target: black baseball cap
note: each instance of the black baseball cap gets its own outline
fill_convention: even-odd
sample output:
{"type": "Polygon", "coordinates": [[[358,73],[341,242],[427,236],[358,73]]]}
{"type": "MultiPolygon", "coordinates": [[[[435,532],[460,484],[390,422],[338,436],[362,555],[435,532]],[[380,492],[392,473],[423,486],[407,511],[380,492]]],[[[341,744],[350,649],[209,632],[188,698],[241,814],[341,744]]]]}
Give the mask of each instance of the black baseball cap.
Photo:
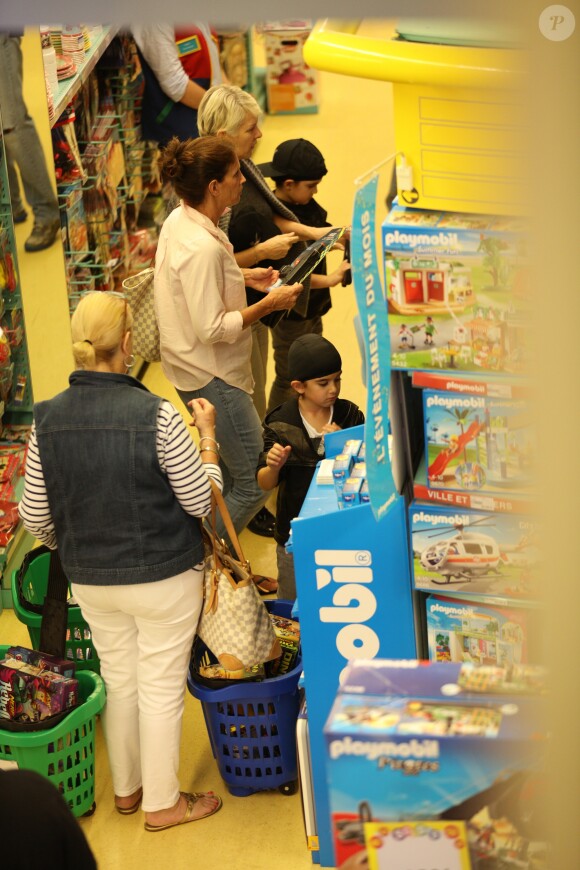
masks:
{"type": "Polygon", "coordinates": [[[290,178],[296,180],[318,180],[328,173],[323,156],[316,146],[307,140],[301,138],[287,140],[278,145],[275,151],[271,162],[259,164],[259,168],[264,176],[274,178],[290,178]]]}
{"type": "Polygon", "coordinates": [[[324,377],[342,370],[342,362],[340,354],[334,345],[322,336],[314,333],[308,333],[297,338],[291,345],[288,352],[287,365],[291,380],[298,380],[303,382],[307,380],[324,377]]]}

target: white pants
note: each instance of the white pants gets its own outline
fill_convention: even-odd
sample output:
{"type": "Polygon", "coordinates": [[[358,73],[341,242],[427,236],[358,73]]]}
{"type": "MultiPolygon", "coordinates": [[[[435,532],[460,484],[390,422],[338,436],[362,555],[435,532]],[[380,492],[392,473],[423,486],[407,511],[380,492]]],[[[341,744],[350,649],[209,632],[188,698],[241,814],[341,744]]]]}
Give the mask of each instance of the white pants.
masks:
{"type": "Polygon", "coordinates": [[[102,586],[72,584],[72,591],[91,630],[95,648],[100,658],[102,676],[108,693],[103,716],[103,723],[115,795],[120,797],[131,795],[143,786],[143,811],[152,812],[173,806],[179,798],[179,753],[187,674],[192,644],[203,598],[203,566],[199,565],[179,575],[162,581],[139,584],[102,586]]]}

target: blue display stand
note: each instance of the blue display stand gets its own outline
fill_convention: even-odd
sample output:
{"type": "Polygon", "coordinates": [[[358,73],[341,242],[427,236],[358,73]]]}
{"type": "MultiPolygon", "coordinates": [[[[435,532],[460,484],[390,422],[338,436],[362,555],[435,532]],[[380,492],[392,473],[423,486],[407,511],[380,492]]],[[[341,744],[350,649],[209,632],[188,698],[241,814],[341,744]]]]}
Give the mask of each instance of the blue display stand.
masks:
{"type": "MultiPolygon", "coordinates": [[[[318,485],[314,478],[298,518],[292,521],[292,545],[295,567],[308,714],[314,797],[317,822],[319,852],[313,857],[324,867],[334,867],[334,855],[330,831],[330,817],[325,765],[326,748],[323,729],[336,694],[341,674],[350,658],[416,658],[416,653],[404,500],[399,495],[378,523],[368,503],[339,510],[333,485],[318,485]]],[[[364,426],[359,426],[325,436],[326,457],[331,458],[339,453],[347,439],[364,439],[364,426]]]]}

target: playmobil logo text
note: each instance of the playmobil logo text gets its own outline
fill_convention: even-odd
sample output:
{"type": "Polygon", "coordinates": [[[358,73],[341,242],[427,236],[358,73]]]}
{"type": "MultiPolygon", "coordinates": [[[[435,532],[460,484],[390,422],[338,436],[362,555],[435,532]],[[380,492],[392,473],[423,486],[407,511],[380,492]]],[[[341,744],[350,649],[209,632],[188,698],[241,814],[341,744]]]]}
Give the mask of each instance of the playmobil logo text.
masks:
{"type": "Polygon", "coordinates": [[[479,409],[485,407],[485,401],[483,398],[467,397],[463,398],[459,397],[436,395],[432,395],[427,397],[426,403],[427,407],[437,406],[447,408],[456,408],[454,407],[465,408],[479,409]]]}
{"type": "Polygon", "coordinates": [[[422,512],[413,514],[413,524],[420,522],[439,525],[441,524],[453,526],[459,525],[468,526],[470,522],[470,518],[469,515],[460,515],[458,514],[449,516],[436,514],[435,516],[421,511],[422,512]]]}
{"type": "Polygon", "coordinates": [[[316,569],[316,583],[318,592],[332,583],[336,584],[332,596],[332,605],[319,607],[319,616],[321,623],[341,625],[335,639],[337,651],[347,661],[353,659],[372,659],[379,653],[380,641],[375,631],[367,623],[377,611],[377,600],[371,587],[374,579],[371,552],[366,550],[316,550],[314,554],[316,569]]]}
{"type": "Polygon", "coordinates": [[[455,381],[446,381],[443,389],[466,393],[472,393],[485,395],[487,391],[487,385],[471,383],[464,381],[459,383],[455,381]]]}
{"type": "Polygon", "coordinates": [[[396,230],[385,234],[385,246],[398,245],[413,249],[420,247],[452,248],[459,249],[459,239],[457,233],[452,232],[448,233],[442,232],[430,234],[418,234],[406,233],[396,230]]]}
{"type": "Polygon", "coordinates": [[[439,759],[439,744],[437,740],[429,739],[419,740],[414,738],[409,741],[396,742],[392,741],[375,742],[360,740],[354,740],[350,737],[345,737],[340,739],[332,740],[329,747],[331,759],[337,759],[343,756],[365,756],[369,761],[381,760],[381,766],[387,766],[383,759],[398,758],[439,759]]]}
{"type": "Polygon", "coordinates": [[[474,609],[470,607],[458,608],[450,606],[446,606],[439,604],[432,604],[429,609],[431,613],[442,613],[446,615],[467,616],[474,616],[474,609]]]}

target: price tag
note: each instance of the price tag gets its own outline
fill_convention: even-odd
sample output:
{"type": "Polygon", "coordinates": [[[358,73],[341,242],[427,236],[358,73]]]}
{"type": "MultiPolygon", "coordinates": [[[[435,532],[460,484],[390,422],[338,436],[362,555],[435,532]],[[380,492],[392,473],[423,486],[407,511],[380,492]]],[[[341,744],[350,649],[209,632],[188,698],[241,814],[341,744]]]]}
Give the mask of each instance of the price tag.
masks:
{"type": "Polygon", "coordinates": [[[470,870],[471,866],[467,842],[467,834],[465,824],[459,821],[446,822],[430,821],[406,822],[365,823],[364,828],[369,870],[470,870]]]}

